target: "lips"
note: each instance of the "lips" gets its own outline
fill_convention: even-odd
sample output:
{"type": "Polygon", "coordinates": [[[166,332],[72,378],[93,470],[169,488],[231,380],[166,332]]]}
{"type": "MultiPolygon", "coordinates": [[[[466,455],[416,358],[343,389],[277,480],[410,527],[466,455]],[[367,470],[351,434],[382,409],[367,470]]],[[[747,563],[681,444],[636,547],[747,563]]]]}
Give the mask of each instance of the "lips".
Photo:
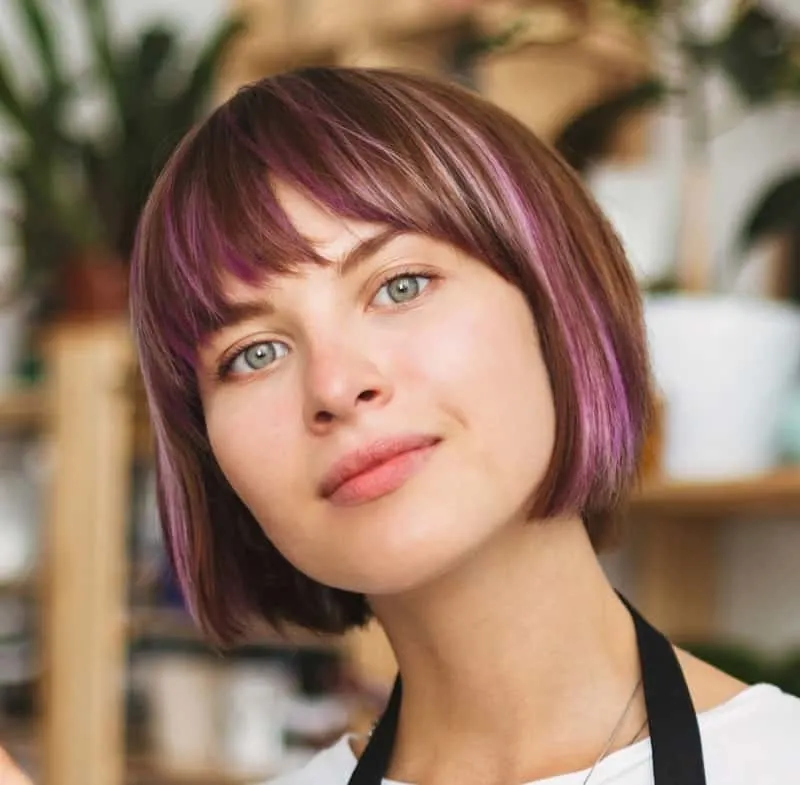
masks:
{"type": "Polygon", "coordinates": [[[347,454],[333,465],[325,475],[319,487],[319,493],[323,498],[350,503],[368,500],[391,490],[403,482],[416,467],[417,462],[410,460],[427,452],[441,440],[437,437],[420,433],[382,439],[347,454]],[[400,473],[379,470],[402,466],[400,473]],[[371,476],[377,482],[368,482],[371,476]]]}

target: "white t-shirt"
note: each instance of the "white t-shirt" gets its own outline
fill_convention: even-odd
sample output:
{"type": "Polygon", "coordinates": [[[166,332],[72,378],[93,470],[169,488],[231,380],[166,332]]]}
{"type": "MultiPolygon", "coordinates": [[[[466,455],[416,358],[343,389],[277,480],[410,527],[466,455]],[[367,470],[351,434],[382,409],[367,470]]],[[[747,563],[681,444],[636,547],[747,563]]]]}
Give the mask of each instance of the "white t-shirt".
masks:
{"type": "MultiPolygon", "coordinates": [[[[708,785],[800,785],[800,699],[785,693],[772,685],[760,684],[748,688],[724,704],[698,715],[708,785]]],[[[349,736],[345,736],[332,746],[320,752],[300,769],[274,780],[270,785],[346,785],[357,761],[349,743],[349,736]]],[[[613,753],[597,765],[589,785],[652,785],[653,781],[650,740],[644,740],[613,753]]],[[[589,769],[537,781],[527,785],[582,785],[589,769]]],[[[384,780],[382,785],[405,785],[392,780],[384,780]]]]}

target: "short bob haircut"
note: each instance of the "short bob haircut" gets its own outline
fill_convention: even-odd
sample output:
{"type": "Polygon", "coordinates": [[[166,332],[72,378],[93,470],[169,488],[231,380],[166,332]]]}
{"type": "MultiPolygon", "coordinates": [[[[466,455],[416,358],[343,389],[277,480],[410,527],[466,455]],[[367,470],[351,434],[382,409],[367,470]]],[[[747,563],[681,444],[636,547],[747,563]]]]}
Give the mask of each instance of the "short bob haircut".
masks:
{"type": "Polygon", "coordinates": [[[322,633],[339,633],[370,620],[370,610],[363,595],[321,585],[301,573],[280,554],[225,479],[210,448],[194,370],[198,345],[222,321],[227,307],[219,280],[224,271],[251,283],[322,260],[286,218],[270,185],[276,179],[292,185],[341,216],[381,224],[445,241],[485,263],[525,293],[538,329],[556,406],[556,443],[550,465],[532,500],[531,513],[537,520],[580,513],[596,550],[608,543],[634,478],[654,403],[639,292],[615,233],[569,167],[520,122],[474,93],[433,77],[386,69],[315,67],[275,75],[244,87],[185,137],[158,178],[141,218],[132,265],[131,316],[154,428],[159,506],[169,555],[189,609],[209,638],[222,645],[237,643],[255,623],[299,625],[322,633]]]}

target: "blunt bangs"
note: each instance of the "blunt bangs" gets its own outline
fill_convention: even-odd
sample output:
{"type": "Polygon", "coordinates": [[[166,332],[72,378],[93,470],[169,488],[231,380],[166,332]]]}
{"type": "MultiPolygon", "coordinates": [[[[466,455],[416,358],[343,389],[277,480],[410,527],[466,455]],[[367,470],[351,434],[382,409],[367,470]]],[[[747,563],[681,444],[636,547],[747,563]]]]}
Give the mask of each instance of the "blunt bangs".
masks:
{"type": "Polygon", "coordinates": [[[204,337],[223,322],[227,307],[222,282],[229,274],[251,284],[323,260],[290,222],[272,191],[276,180],[294,186],[337,215],[441,239],[484,262],[526,294],[540,337],[556,404],[556,447],[549,469],[532,502],[531,514],[544,519],[566,513],[581,513],[596,547],[602,544],[634,478],[653,405],[638,288],[615,235],[575,175],[559,157],[516,120],[471,92],[430,77],[388,69],[307,68],[274,76],[243,88],[186,137],[160,175],[141,218],[132,264],[131,315],[155,431],[161,512],[171,556],[190,608],[211,636],[228,641],[241,631],[244,615],[295,622],[321,631],[339,632],[370,617],[363,598],[323,587],[294,571],[268,542],[221,475],[208,445],[195,377],[196,352],[204,337]],[[219,516],[236,519],[239,528],[220,529],[219,516]],[[249,542],[247,558],[233,541],[249,542]]]}

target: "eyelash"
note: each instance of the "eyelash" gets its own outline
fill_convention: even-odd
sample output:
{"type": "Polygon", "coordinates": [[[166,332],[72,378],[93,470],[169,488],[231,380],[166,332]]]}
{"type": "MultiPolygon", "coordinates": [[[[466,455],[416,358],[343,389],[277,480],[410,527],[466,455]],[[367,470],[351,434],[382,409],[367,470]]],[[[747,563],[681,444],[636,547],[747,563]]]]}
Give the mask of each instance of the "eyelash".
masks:
{"type": "MultiPolygon", "coordinates": [[[[407,303],[396,303],[395,307],[401,309],[418,300],[431,284],[440,277],[430,271],[415,267],[407,268],[395,268],[380,280],[370,301],[374,300],[378,293],[385,287],[396,280],[404,278],[422,278],[427,279],[428,283],[418,296],[407,303]]],[[[215,375],[218,381],[226,381],[231,375],[231,368],[239,356],[251,348],[260,344],[267,344],[276,342],[268,340],[256,340],[233,348],[222,358],[217,368],[215,375]]]]}

